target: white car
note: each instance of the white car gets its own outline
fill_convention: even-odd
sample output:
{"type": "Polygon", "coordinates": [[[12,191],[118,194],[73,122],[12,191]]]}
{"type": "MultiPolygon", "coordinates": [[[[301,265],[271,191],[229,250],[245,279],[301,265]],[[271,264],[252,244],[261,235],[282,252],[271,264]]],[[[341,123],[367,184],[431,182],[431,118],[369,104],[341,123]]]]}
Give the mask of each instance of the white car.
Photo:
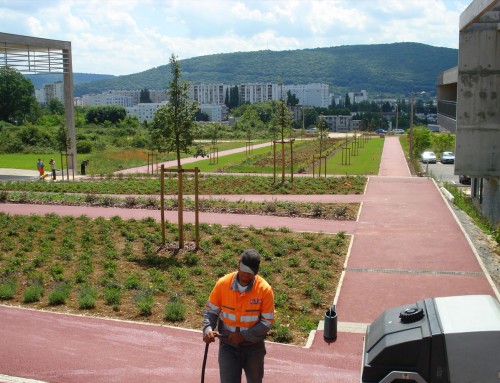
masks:
{"type": "Polygon", "coordinates": [[[405,133],[403,129],[395,129],[394,128],[393,133],[398,134],[403,134],[405,133]]]}
{"type": "Polygon", "coordinates": [[[436,156],[434,152],[430,151],[424,151],[421,156],[421,162],[424,163],[431,163],[435,164],[436,162],[436,156]]]}

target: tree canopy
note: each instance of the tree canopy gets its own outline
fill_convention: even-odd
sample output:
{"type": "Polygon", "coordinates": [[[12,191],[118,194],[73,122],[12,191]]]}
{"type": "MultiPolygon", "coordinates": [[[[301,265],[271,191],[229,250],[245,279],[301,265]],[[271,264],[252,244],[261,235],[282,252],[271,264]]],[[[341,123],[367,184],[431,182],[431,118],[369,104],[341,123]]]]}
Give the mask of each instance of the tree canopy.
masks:
{"type": "Polygon", "coordinates": [[[153,123],[151,129],[151,137],[154,144],[154,148],[161,151],[175,151],[177,158],[178,169],[182,169],[181,162],[181,152],[189,153],[193,140],[193,118],[198,109],[197,103],[189,100],[188,95],[189,83],[180,81],[181,71],[176,55],[172,54],[170,59],[171,79],[167,92],[170,100],[166,105],[162,106],[156,111],[153,123]]]}
{"type": "Polygon", "coordinates": [[[40,109],[34,95],[34,87],[30,80],[25,78],[23,75],[13,68],[7,67],[0,67],[0,120],[19,125],[27,121],[35,121],[40,109]]]}

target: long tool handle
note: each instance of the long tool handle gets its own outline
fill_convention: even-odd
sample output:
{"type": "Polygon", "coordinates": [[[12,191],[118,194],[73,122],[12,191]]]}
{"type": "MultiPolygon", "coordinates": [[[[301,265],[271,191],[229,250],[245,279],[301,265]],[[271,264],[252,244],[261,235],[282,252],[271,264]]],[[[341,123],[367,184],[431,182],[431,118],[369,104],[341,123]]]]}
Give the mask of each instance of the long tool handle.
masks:
{"type": "Polygon", "coordinates": [[[209,343],[206,343],[205,348],[203,361],[202,368],[201,383],[204,383],[205,374],[205,370],[207,358],[209,346],[209,343]]]}

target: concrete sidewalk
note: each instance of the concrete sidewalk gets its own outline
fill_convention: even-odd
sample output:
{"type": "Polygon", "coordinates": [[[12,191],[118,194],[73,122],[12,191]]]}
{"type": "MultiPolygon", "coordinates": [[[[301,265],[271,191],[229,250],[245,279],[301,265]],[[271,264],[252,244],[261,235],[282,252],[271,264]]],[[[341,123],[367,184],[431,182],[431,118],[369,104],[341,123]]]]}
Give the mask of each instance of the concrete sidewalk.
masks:
{"type": "MultiPolygon", "coordinates": [[[[369,178],[366,194],[361,197],[362,206],[358,221],[346,227],[344,223],[278,218],[272,224],[298,230],[318,230],[334,233],[343,229],[354,236],[351,248],[334,302],[337,306],[339,329],[337,341],[329,344],[324,341],[321,327],[313,335],[307,348],[271,343],[267,343],[265,382],[282,383],[288,382],[317,383],[331,381],[346,383],[359,382],[364,328],[386,309],[429,297],[471,294],[487,294],[498,297],[498,291],[490,282],[479,259],[467,240],[458,222],[432,179],[411,177],[397,137],[386,137],[379,174],[369,178]]],[[[34,311],[0,306],[0,335],[3,345],[0,349],[0,374],[25,377],[55,383],[100,382],[199,382],[204,346],[199,332],[174,328],[34,311]]],[[[58,214],[121,215],[126,218],[159,213],[116,209],[85,209],[83,213],[77,208],[0,204],[0,211],[18,214],[52,211],[58,214]]],[[[271,217],[203,214],[203,222],[226,224],[230,223],[270,227],[271,217]]],[[[212,346],[209,351],[206,382],[218,382],[216,346],[212,346]]]]}

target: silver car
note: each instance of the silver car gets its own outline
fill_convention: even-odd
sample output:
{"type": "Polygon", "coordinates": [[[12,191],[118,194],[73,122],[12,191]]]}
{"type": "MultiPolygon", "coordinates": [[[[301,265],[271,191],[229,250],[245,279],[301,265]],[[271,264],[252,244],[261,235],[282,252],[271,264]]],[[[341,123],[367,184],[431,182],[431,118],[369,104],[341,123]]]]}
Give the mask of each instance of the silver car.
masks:
{"type": "Polygon", "coordinates": [[[453,152],[446,151],[441,153],[441,163],[444,164],[454,164],[455,156],[453,152]]]}
{"type": "Polygon", "coordinates": [[[434,152],[430,151],[424,151],[421,155],[421,162],[424,163],[431,163],[435,164],[436,162],[436,156],[434,152]]]}

